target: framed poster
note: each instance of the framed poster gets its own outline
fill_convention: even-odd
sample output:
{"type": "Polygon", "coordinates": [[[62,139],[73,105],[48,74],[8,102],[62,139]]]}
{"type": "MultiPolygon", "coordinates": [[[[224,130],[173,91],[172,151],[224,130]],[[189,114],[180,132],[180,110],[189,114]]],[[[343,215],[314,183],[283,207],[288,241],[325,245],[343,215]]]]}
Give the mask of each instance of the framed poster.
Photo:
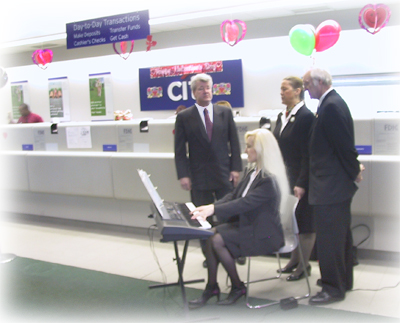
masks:
{"type": "Polygon", "coordinates": [[[11,82],[11,88],[12,110],[12,119],[16,121],[21,116],[18,107],[23,103],[28,104],[29,106],[30,103],[28,89],[28,81],[22,81],[18,82],[11,82]]]}
{"type": "Polygon", "coordinates": [[[111,73],[101,73],[97,74],[90,74],[89,77],[90,102],[91,116],[91,121],[110,120],[114,120],[113,104],[112,91],[112,86],[111,73]]]}
{"type": "Polygon", "coordinates": [[[50,115],[52,122],[56,123],[60,121],[70,121],[69,91],[69,86],[67,77],[61,77],[57,78],[50,78],[48,85],[50,109],[50,115]]]}

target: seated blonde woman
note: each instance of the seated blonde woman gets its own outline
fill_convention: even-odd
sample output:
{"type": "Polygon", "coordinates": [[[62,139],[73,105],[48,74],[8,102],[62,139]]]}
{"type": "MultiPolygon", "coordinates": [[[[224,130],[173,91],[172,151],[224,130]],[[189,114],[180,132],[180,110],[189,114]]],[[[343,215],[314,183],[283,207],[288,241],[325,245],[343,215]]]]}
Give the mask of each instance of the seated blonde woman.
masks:
{"type": "Polygon", "coordinates": [[[199,298],[189,302],[189,307],[194,308],[204,306],[211,297],[216,296],[219,301],[220,291],[217,281],[217,270],[220,262],[225,269],[231,279],[232,287],[227,299],[218,302],[219,305],[229,305],[234,303],[242,296],[246,294],[246,288],[238,275],[235,263],[235,258],[247,256],[266,255],[273,253],[283,246],[284,240],[280,217],[280,205],[285,202],[289,192],[289,188],[285,168],[277,141],[271,132],[265,129],[258,129],[245,133],[246,151],[249,165],[243,178],[234,191],[213,204],[197,207],[192,213],[192,218],[202,217],[206,218],[215,214],[220,224],[213,228],[215,234],[207,240],[205,253],[208,266],[208,279],[206,288],[199,298]]]}

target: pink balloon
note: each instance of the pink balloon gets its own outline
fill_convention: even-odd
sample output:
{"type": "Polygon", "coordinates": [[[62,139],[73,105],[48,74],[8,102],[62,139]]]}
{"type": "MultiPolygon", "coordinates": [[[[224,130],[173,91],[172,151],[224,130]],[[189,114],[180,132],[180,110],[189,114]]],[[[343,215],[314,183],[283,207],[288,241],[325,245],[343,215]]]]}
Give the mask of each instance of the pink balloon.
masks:
{"type": "Polygon", "coordinates": [[[315,35],[316,40],[315,47],[316,51],[319,52],[326,50],[333,46],[338,40],[340,35],[341,27],[336,21],[332,20],[326,20],[319,25],[316,30],[315,35]]]}

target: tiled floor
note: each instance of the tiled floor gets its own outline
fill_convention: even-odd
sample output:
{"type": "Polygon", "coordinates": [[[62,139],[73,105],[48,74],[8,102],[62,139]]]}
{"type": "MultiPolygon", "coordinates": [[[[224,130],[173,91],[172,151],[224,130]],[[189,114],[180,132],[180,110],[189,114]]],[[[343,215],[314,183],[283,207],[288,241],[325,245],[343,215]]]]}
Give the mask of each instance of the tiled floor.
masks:
{"type": "MultiPolygon", "coordinates": [[[[145,230],[135,230],[123,231],[112,228],[87,224],[83,227],[71,222],[61,221],[29,221],[25,220],[15,221],[2,221],[1,230],[1,250],[3,254],[9,253],[24,257],[142,279],[160,282],[177,282],[177,269],[174,260],[174,249],[172,243],[160,243],[156,232],[152,242],[145,230]]],[[[360,259],[360,264],[356,266],[354,274],[355,278],[354,291],[348,293],[344,301],[325,306],[330,308],[400,318],[400,286],[395,287],[400,281],[400,270],[398,261],[384,260],[360,259]]],[[[283,279],[251,285],[251,295],[259,298],[280,299],[294,294],[299,295],[306,293],[305,279],[295,282],[287,282],[283,279]]],[[[203,257],[197,241],[193,241],[189,246],[184,275],[185,280],[206,278],[206,269],[202,268],[203,257]]],[[[277,265],[276,260],[265,257],[257,257],[252,259],[252,279],[276,274],[277,265]]],[[[319,277],[318,262],[311,261],[312,271],[310,279],[311,291],[312,296],[321,289],[315,283],[319,277]]],[[[220,286],[225,287],[226,275],[222,267],[219,271],[219,278],[220,286]]],[[[241,279],[246,280],[247,266],[238,266],[241,279]]],[[[204,283],[190,284],[190,287],[203,289],[204,283]]],[[[309,300],[303,299],[298,303],[307,305],[309,300]]]]}

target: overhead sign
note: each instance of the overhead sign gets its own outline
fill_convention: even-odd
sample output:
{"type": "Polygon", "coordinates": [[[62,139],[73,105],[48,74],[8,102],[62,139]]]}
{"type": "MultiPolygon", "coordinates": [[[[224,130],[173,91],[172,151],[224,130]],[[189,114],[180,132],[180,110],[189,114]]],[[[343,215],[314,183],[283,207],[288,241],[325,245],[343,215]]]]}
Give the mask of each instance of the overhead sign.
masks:
{"type": "Polygon", "coordinates": [[[135,12],[83,21],[70,23],[66,24],[67,34],[67,49],[99,45],[131,40],[144,39],[150,34],[149,19],[149,11],[147,10],[135,12]]]}
{"type": "Polygon", "coordinates": [[[188,107],[194,104],[195,100],[191,93],[190,84],[190,77],[198,73],[205,73],[210,75],[213,79],[213,102],[224,100],[229,102],[233,108],[240,108],[244,107],[242,61],[240,60],[217,61],[200,63],[187,64],[139,69],[140,97],[141,111],[170,110],[176,110],[179,104],[188,107]]]}

